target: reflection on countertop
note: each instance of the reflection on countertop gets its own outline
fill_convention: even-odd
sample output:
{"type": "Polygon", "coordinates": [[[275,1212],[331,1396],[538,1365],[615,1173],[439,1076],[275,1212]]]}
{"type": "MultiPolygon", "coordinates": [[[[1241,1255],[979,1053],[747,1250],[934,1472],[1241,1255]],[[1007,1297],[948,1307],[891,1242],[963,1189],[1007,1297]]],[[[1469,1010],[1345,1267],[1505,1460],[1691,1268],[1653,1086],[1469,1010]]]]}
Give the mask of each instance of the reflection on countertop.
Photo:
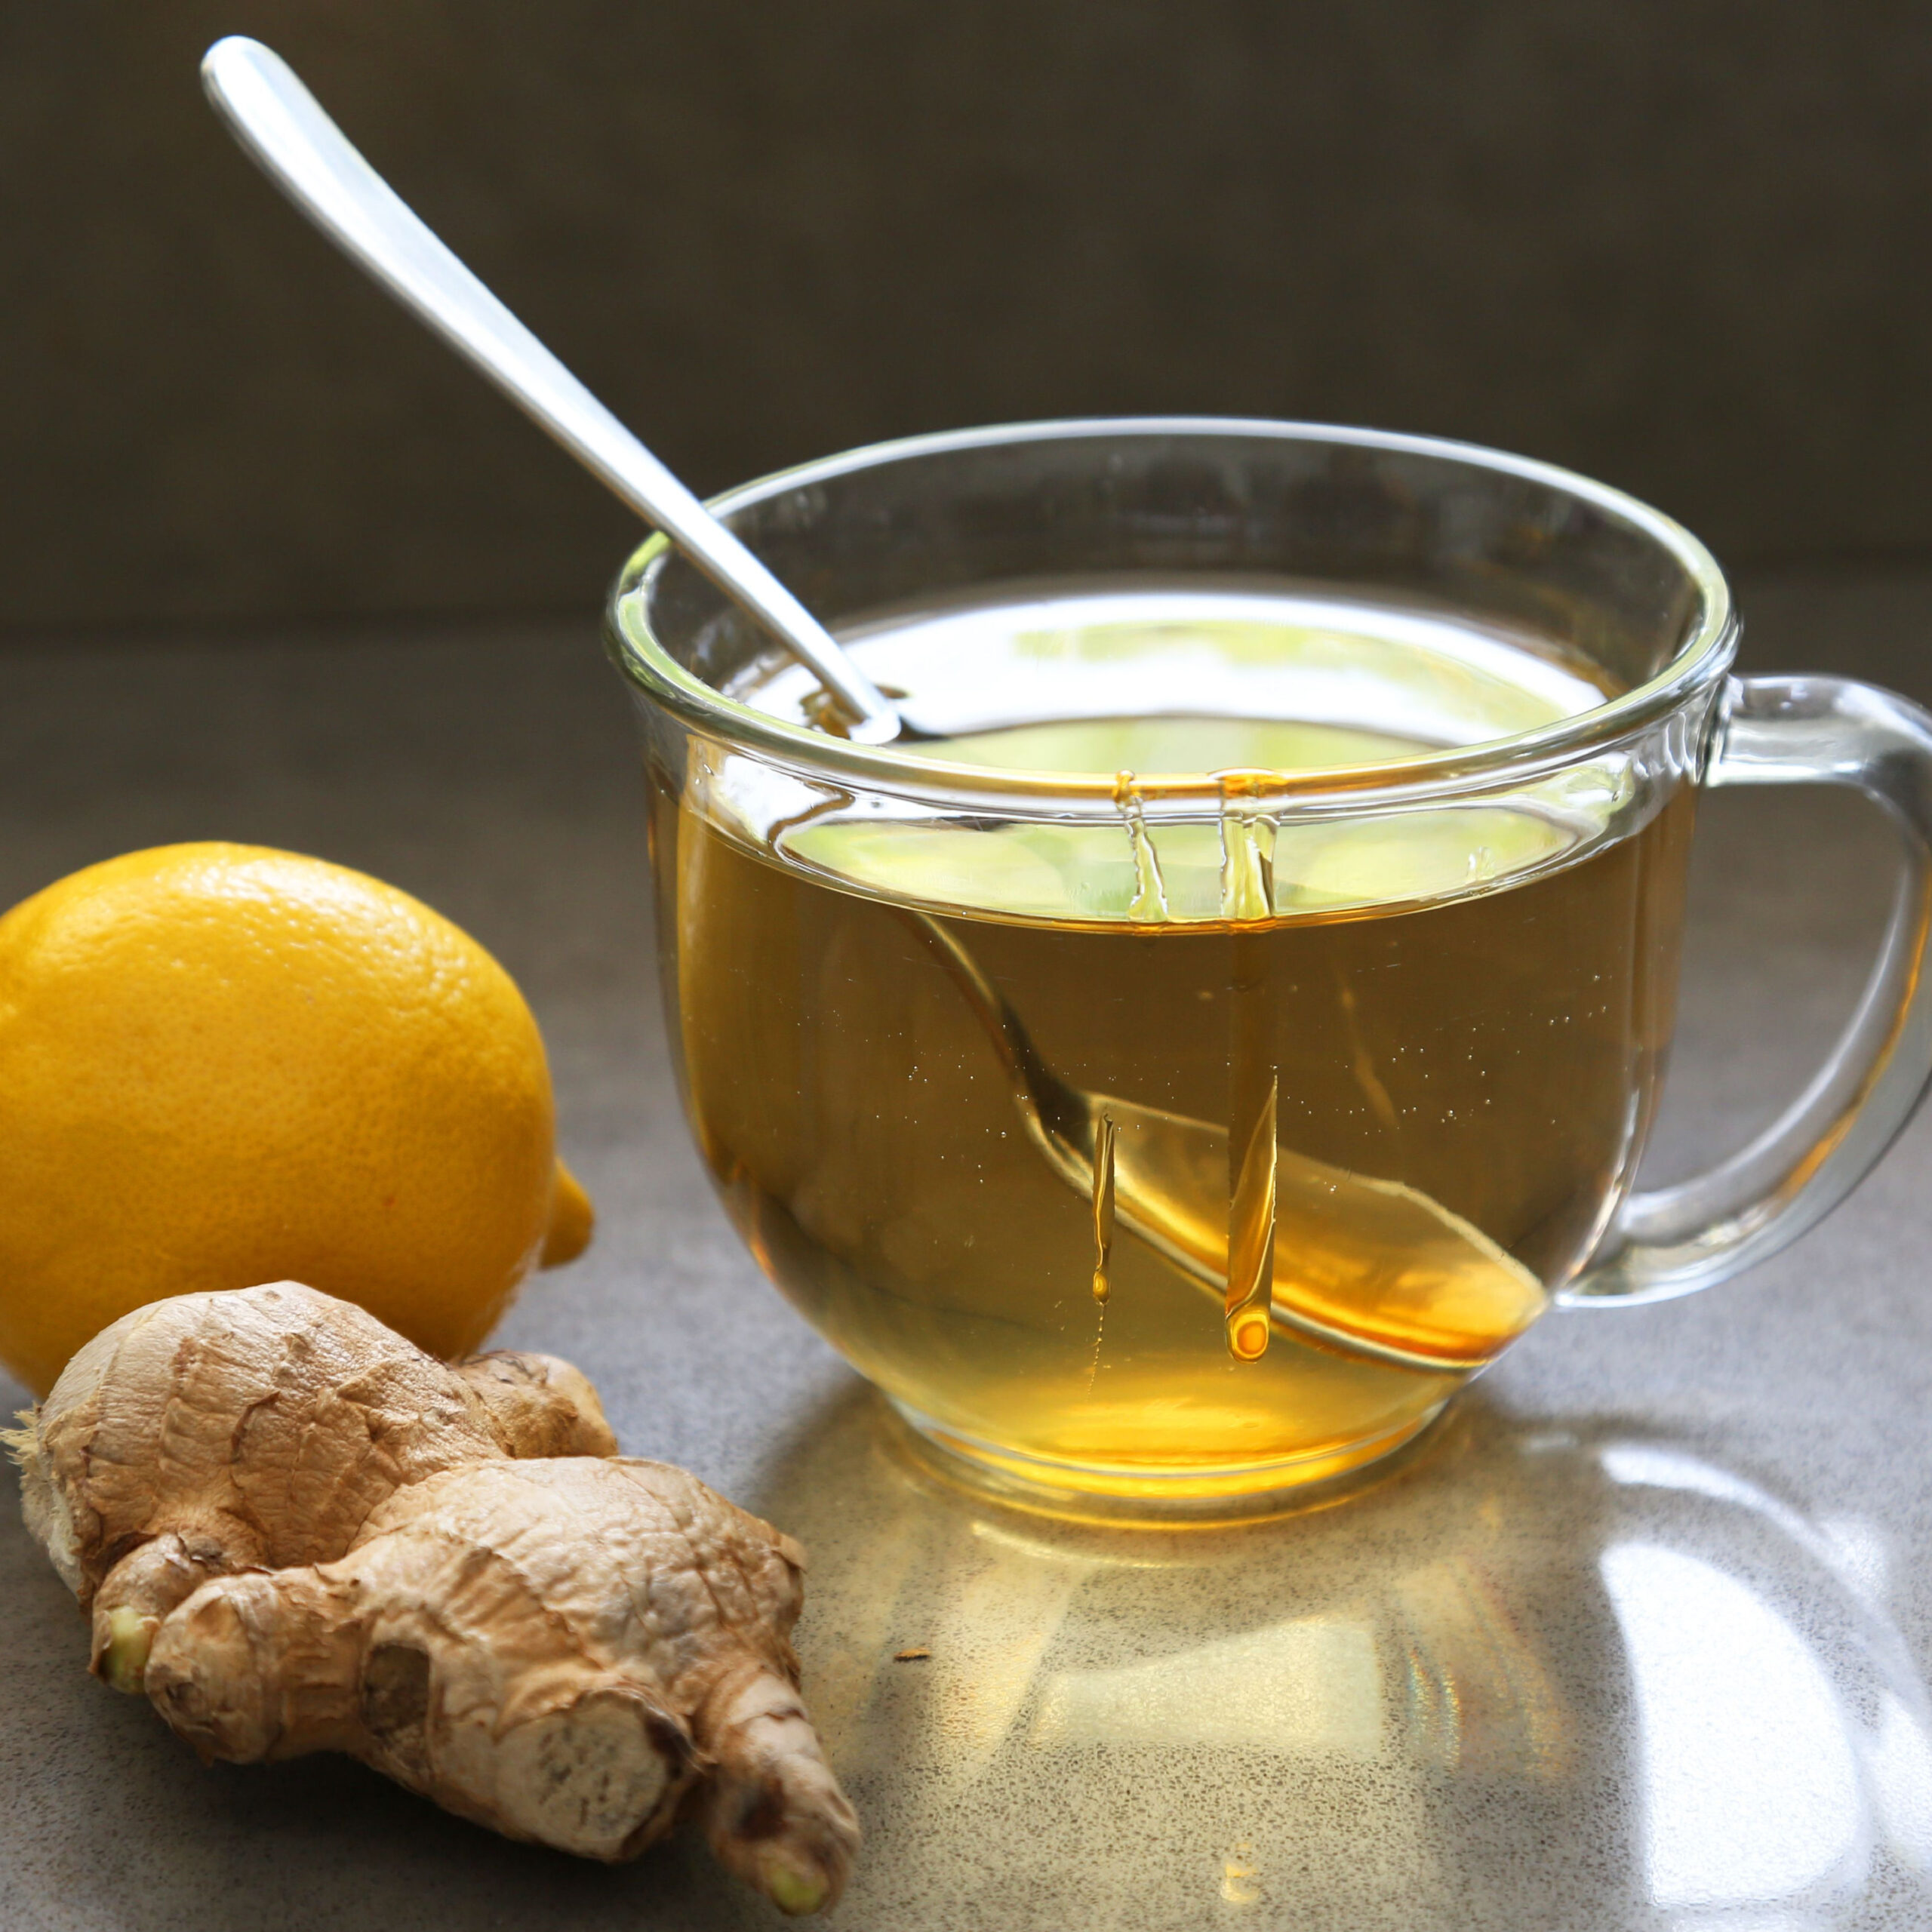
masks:
{"type": "Polygon", "coordinates": [[[1411,1454],[1343,1500],[1276,1522],[1215,1531],[1112,1531],[1011,1512],[952,1486],[875,1398],[854,1392],[804,1426],[752,1506],[786,1524],[811,1551],[811,1598],[800,1637],[809,1698],[868,1826],[868,1849],[841,1918],[851,1924],[1177,1929],[1234,1921],[1300,1928],[1617,1926],[1749,1932],[1932,1922],[1932,1711],[1906,1647],[1881,1607],[1886,1549],[1869,1525],[1810,1521],[1749,1476],[1613,1417],[1528,1426],[1475,1394],[1411,1454]]]}

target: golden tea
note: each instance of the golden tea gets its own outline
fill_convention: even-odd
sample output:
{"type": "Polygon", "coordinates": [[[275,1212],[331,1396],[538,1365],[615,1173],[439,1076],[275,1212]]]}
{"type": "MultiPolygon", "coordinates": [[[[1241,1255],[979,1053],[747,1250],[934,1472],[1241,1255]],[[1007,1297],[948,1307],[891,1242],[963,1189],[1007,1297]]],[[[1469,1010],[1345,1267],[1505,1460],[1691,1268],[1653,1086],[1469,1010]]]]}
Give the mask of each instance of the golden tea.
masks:
{"type": "MultiPolygon", "coordinates": [[[[1111,809],[976,817],[835,790],[694,739],[684,771],[654,771],[653,814],[667,1014],[697,1142],[729,1210],[768,1273],[851,1361],[931,1432],[1000,1466],[1102,1491],[1274,1486],[1350,1467],[1401,1441],[1531,1321],[1595,1244],[1641,1152],[1669,1034],[1692,797],[1647,782],[1614,752],[1483,795],[1402,809],[1301,808],[1273,774],[1345,768],[1366,798],[1377,765],[1537,730],[1604,701],[1602,683],[1551,648],[1421,609],[1247,591],[1082,591],[898,615],[851,635],[869,675],[955,728],[914,748],[935,764],[1106,776],[1111,809]],[[1172,774],[1214,774],[1210,809],[1174,805],[1172,774]]],[[[811,679],[774,661],[740,676],[730,694],[783,718],[808,715],[811,679]]]]}

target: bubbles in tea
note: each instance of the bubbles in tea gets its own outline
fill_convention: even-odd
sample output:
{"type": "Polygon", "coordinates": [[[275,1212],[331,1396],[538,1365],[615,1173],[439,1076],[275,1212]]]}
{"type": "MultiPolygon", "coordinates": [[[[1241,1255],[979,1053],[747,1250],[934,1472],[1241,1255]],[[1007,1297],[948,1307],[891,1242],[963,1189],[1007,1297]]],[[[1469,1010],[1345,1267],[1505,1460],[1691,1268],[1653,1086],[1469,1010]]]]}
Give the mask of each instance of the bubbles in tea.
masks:
{"type": "MultiPolygon", "coordinates": [[[[958,728],[912,749],[934,761],[1105,777],[1112,811],[1055,813],[1051,797],[992,819],[823,789],[721,749],[694,746],[688,771],[653,773],[667,1010],[698,1142],[728,1208],[774,1281],[915,1420],[966,1452],[1069,1487],[1119,1493],[1268,1487],[1350,1467],[1401,1440],[1530,1322],[1595,1243],[1640,1154],[1668,1038],[1692,792],[1618,752],[1454,804],[1313,814],[1281,798],[1270,774],[1374,764],[1535,730],[1603,701],[1604,689],[1553,651],[1420,611],[1245,591],[1089,590],[898,616],[853,635],[869,673],[958,728]],[[1177,816],[1161,774],[1217,774],[1201,805],[1177,816]]],[[[780,662],[761,666],[732,694],[782,717],[807,715],[810,677],[780,662]]]]}

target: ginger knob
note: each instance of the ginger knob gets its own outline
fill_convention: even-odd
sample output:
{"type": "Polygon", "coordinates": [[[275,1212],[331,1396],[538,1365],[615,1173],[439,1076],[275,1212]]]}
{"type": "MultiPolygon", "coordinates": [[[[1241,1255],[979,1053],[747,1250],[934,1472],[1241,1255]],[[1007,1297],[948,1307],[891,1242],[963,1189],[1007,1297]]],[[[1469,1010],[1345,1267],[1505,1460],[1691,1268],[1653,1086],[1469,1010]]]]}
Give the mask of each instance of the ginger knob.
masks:
{"type": "Polygon", "coordinates": [[[360,1309],[295,1283],[165,1300],[123,1318],[82,1350],[13,1442],[28,1523],[94,1620],[93,1668],[118,1689],[144,1690],[168,1725],[205,1758],[247,1762],[344,1751],[454,1812],[512,1836],[607,1861],[630,1858],[664,1832],[689,1800],[721,1861],[792,1913],[822,1910],[838,1897],[858,1843],[858,1827],[800,1700],[789,1635],[802,1601],[804,1553],[791,1540],[670,1466],[620,1457],[589,1381],[554,1358],[499,1355],[452,1367],[426,1355],[360,1309]]]}

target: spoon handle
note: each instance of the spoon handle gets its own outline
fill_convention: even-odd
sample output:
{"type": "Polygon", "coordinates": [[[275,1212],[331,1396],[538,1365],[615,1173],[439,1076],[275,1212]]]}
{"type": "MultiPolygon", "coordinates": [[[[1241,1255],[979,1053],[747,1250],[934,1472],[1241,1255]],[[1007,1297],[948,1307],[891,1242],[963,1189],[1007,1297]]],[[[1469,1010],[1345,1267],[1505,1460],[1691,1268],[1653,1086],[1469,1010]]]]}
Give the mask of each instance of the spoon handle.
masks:
{"type": "Polygon", "coordinates": [[[208,97],[250,155],[317,227],[460,352],[808,665],[856,720],[850,735],[867,743],[885,743],[897,735],[900,721],[892,705],[792,594],[700,500],[593,396],[409,208],[340,131],[286,63],[260,42],[237,35],[217,42],[202,63],[208,97]]]}

